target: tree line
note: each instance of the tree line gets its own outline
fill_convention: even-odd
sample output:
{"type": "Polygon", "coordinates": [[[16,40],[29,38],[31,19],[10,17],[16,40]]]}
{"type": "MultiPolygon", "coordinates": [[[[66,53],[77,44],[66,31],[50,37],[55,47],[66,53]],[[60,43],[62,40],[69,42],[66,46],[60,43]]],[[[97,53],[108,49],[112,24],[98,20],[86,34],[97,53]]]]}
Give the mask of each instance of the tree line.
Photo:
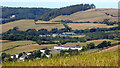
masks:
{"type": "Polygon", "coordinates": [[[81,30],[73,30],[70,28],[65,24],[64,24],[65,26],[66,27],[58,30],[57,28],[54,28],[50,31],[49,31],[46,29],[41,29],[37,31],[34,29],[29,29],[25,31],[19,31],[19,28],[17,27],[13,27],[15,28],[11,29],[8,31],[2,34],[2,39],[5,40],[10,40],[14,41],[23,40],[29,40],[36,41],[39,45],[44,44],[66,44],[68,42],[85,42],[90,40],[105,39],[109,39],[120,40],[119,33],[117,30],[119,30],[118,27],[108,28],[96,28],[81,30]],[[41,34],[42,35],[55,34],[55,33],[57,34],[65,32],[70,32],[68,31],[72,32],[71,31],[75,33],[80,35],[83,34],[86,36],[84,37],[80,37],[82,38],[76,37],[65,36],[61,36],[51,37],[53,36],[49,37],[42,37],[38,36],[41,34]],[[104,32],[106,31],[112,31],[110,32],[104,32]],[[54,42],[57,41],[59,42],[54,42]]]}
{"type": "Polygon", "coordinates": [[[118,22],[117,21],[111,22],[110,23],[109,19],[105,19],[101,22],[92,22],[88,21],[84,22],[74,22],[71,20],[66,20],[54,21],[56,22],[69,23],[98,23],[102,24],[111,25],[118,24],[118,22]]]}

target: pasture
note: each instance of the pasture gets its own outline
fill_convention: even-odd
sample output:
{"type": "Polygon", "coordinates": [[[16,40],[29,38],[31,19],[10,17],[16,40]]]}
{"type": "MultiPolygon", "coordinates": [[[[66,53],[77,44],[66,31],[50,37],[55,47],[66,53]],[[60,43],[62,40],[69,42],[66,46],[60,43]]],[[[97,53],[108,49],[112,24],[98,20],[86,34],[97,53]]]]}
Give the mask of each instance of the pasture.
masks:
{"type": "Polygon", "coordinates": [[[34,29],[38,30],[43,28],[46,29],[51,30],[52,28],[56,28],[60,29],[65,27],[61,24],[40,24],[36,25],[34,22],[34,20],[26,19],[21,19],[23,20],[19,20],[17,21],[11,22],[4,24],[0,25],[0,29],[2,26],[2,32],[5,32],[9,30],[9,29],[13,29],[14,27],[18,27],[19,29],[20,30],[25,31],[29,29],[34,29]]]}
{"type": "Polygon", "coordinates": [[[37,26],[36,24],[37,30],[40,29],[46,29],[50,30],[54,28],[58,28],[59,29],[64,28],[63,24],[38,24],[37,26]]]}
{"type": "Polygon", "coordinates": [[[81,30],[93,28],[108,28],[117,26],[118,25],[111,26],[105,25],[107,24],[102,24],[90,23],[68,23],[67,25],[73,29],[74,30],[79,29],[77,30],[81,30]]]}
{"type": "Polygon", "coordinates": [[[50,24],[54,23],[52,24],[57,23],[61,23],[59,22],[58,22],[46,21],[39,20],[34,23],[40,24],[49,23],[47,24],[52,23],[50,24]]]}
{"type": "Polygon", "coordinates": [[[36,44],[36,42],[32,41],[9,41],[7,42],[2,42],[2,50],[3,50],[15,47],[19,45],[24,46],[34,44],[36,44]]]}
{"type": "Polygon", "coordinates": [[[88,21],[92,22],[99,21],[97,22],[102,21],[105,19],[110,19],[110,21],[118,21],[118,17],[113,17],[105,14],[105,13],[109,13],[107,14],[118,16],[118,9],[91,9],[84,11],[80,11],[72,14],[70,15],[61,15],[51,20],[51,21],[55,21],[66,20],[71,20],[75,22],[84,22],[88,21]]]}
{"type": "Polygon", "coordinates": [[[52,48],[55,47],[53,46],[57,44],[51,44],[38,45],[36,42],[32,41],[8,41],[10,42],[6,42],[2,43],[2,50],[3,52],[10,54],[20,53],[23,52],[27,52],[36,50],[44,48],[52,48]],[[3,51],[3,50],[7,50],[6,51],[3,51]],[[12,49],[9,48],[14,48],[12,49]],[[9,50],[8,50],[5,49],[9,49],[9,50]]]}

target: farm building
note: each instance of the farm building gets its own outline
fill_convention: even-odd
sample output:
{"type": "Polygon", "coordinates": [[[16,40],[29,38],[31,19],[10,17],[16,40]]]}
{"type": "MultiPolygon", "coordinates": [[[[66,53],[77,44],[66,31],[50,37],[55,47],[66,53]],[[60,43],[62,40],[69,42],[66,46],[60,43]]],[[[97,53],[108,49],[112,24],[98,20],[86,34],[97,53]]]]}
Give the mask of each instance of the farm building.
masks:
{"type": "Polygon", "coordinates": [[[41,49],[40,52],[42,52],[44,54],[46,49],[41,49]]]}
{"type": "Polygon", "coordinates": [[[14,55],[10,55],[10,58],[14,58],[14,55]]]}
{"type": "Polygon", "coordinates": [[[17,57],[18,59],[19,53],[14,54],[16,55],[16,59],[17,57]]]}
{"type": "Polygon", "coordinates": [[[78,46],[62,46],[56,45],[58,46],[54,46],[54,49],[58,50],[56,49],[65,50],[66,50],[70,49],[75,50],[75,49],[82,50],[82,47],[78,46]]]}
{"type": "Polygon", "coordinates": [[[24,61],[27,56],[22,56],[18,59],[21,61],[24,61]]]}
{"type": "Polygon", "coordinates": [[[28,52],[27,55],[29,55],[33,54],[33,52],[28,52]]]}

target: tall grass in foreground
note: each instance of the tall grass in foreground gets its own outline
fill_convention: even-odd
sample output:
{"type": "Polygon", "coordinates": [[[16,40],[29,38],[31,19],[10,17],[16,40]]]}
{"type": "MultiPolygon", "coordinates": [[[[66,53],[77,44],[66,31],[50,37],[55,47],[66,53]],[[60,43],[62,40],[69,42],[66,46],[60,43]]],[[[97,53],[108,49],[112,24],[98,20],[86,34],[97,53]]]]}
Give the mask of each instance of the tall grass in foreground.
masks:
{"type": "Polygon", "coordinates": [[[96,53],[88,54],[78,55],[65,57],[53,58],[39,60],[35,60],[31,61],[33,60],[22,62],[9,62],[3,63],[3,66],[118,66],[118,60],[119,62],[118,57],[118,51],[114,51],[116,52],[101,53],[96,53]]]}

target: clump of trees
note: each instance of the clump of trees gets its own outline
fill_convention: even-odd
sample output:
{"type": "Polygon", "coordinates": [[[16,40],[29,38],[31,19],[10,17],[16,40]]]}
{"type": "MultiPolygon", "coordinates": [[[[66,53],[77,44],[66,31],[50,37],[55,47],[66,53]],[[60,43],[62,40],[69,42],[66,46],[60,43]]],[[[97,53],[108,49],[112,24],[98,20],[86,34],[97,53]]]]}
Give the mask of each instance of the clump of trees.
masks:
{"type": "Polygon", "coordinates": [[[99,48],[103,48],[106,47],[111,46],[111,42],[110,41],[106,42],[108,41],[104,41],[96,46],[99,48]]]}

